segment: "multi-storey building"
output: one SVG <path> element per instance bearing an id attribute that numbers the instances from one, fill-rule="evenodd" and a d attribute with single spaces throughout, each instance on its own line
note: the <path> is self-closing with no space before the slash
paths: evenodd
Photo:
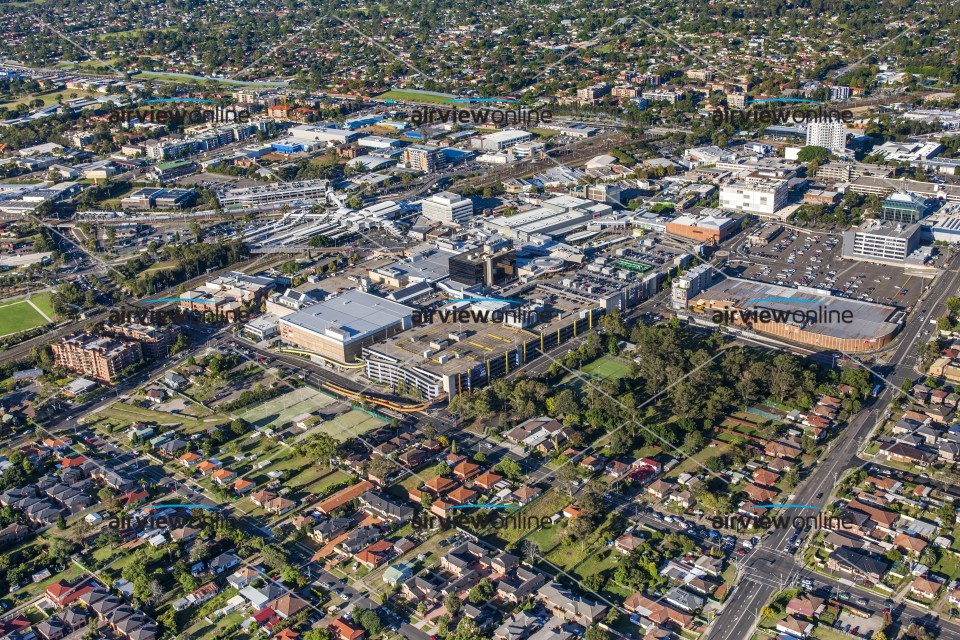
<path id="1" fill-rule="evenodd" d="M 85 332 L 81 332 L 63 338 L 51 345 L 54 356 L 54 366 L 62 368 L 106 382 L 113 382 L 124 368 L 137 363 L 143 359 L 141 345 L 136 342 L 124 342 L 111 338 L 98 336 Z"/>
<path id="2" fill-rule="evenodd" d="M 842 254 L 844 258 L 902 265 L 903 261 L 919 246 L 921 230 L 919 224 L 903 225 L 874 221 L 870 224 L 843 233 Z"/>
<path id="3" fill-rule="evenodd" d="M 474 213 L 474 206 L 472 200 L 450 192 L 443 191 L 426 198 L 422 203 L 422 212 L 425 217 L 439 222 L 463 224 L 472 218 Z"/>
<path id="4" fill-rule="evenodd" d="M 104 326 L 104 332 L 113 337 L 139 343 L 143 356 L 155 360 L 167 357 L 174 343 L 181 332 L 180 326 L 169 324 L 160 326 L 146 325 L 131 323 Z"/>
<path id="5" fill-rule="evenodd" d="M 441 147 L 422 145 L 412 145 L 405 148 L 403 152 L 403 160 L 410 168 L 425 172 L 432 172 L 444 164 L 444 159 Z"/>
<path id="6" fill-rule="evenodd" d="M 844 152 L 846 144 L 846 127 L 844 123 L 840 122 L 810 122 L 807 129 L 806 146 L 819 146 L 835 152 Z"/>
<path id="7" fill-rule="evenodd" d="M 788 198 L 788 189 L 786 181 L 780 179 L 752 184 L 742 183 L 732 183 L 720 186 L 720 207 L 727 210 L 747 212 L 762 216 L 774 216 L 776 212 L 786 206 Z"/>

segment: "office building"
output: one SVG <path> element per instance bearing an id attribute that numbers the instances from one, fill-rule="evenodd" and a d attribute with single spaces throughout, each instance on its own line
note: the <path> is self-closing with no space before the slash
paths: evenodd
<path id="1" fill-rule="evenodd" d="M 409 168 L 425 172 L 430 172 L 434 171 L 444 164 L 444 156 L 440 147 L 424 145 L 412 145 L 403 149 L 403 161 Z"/>
<path id="2" fill-rule="evenodd" d="M 880 219 L 888 222 L 912 224 L 918 222 L 932 211 L 931 203 L 921 196 L 910 193 L 892 193 L 882 204 Z"/>
<path id="3" fill-rule="evenodd" d="M 834 152 L 840 153 L 844 152 L 846 143 L 846 127 L 844 123 L 840 122 L 810 122 L 807 126 L 806 146 L 820 146 Z"/>
<path id="4" fill-rule="evenodd" d="M 449 272 L 452 280 L 470 286 L 477 285 L 496 286 L 515 278 L 517 273 L 516 260 L 516 252 L 511 249 L 505 249 L 495 252 L 490 252 L 483 249 L 479 249 L 452 256 L 449 260 Z"/>
<path id="5" fill-rule="evenodd" d="M 472 200 L 450 192 L 442 191 L 422 200 L 422 214 L 427 218 L 438 222 L 464 224 L 474 216 L 474 206 Z"/>
<path id="6" fill-rule="evenodd" d="M 725 210 L 746 212 L 762 216 L 775 216 L 776 212 L 785 207 L 788 200 L 788 189 L 786 181 L 780 180 L 772 180 L 768 181 L 761 181 L 753 184 L 743 183 L 733 183 L 722 185 L 720 189 L 720 207 Z"/>
<path id="7" fill-rule="evenodd" d="M 877 262 L 902 266 L 907 257 L 919 247 L 921 230 L 919 224 L 904 225 L 878 221 L 872 221 L 858 228 L 851 229 L 843 233 L 842 250 L 842 258 Z"/>
<path id="8" fill-rule="evenodd" d="M 123 369 L 136 364 L 143 359 L 141 345 L 136 342 L 124 342 L 111 338 L 98 336 L 85 332 L 81 332 L 63 338 L 51 345 L 54 358 L 54 367 L 61 368 L 108 383 L 115 381 Z"/>

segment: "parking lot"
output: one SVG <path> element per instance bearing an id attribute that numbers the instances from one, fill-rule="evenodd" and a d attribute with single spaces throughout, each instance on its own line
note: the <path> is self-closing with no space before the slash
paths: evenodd
<path id="1" fill-rule="evenodd" d="M 786 229 L 766 245 L 738 248 L 737 257 L 731 256 L 728 272 L 738 271 L 741 277 L 786 286 L 805 286 L 833 292 L 836 296 L 894 306 L 905 309 L 914 305 L 923 290 L 924 278 L 906 275 L 901 268 L 860 261 L 840 259 L 840 236 L 796 231 Z"/>

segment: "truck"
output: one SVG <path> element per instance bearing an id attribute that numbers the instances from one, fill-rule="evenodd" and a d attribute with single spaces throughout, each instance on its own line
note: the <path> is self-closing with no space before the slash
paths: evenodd
<path id="1" fill-rule="evenodd" d="M 873 387 L 871 394 L 871 398 L 872 397 L 876 398 L 879 394 L 882 388 L 882 384 L 878 384 Z"/>

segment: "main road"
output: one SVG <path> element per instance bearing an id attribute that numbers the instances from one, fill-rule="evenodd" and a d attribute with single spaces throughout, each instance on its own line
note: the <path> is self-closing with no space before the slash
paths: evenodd
<path id="1" fill-rule="evenodd" d="M 960 270 L 956 269 L 956 255 L 929 290 L 923 304 L 929 311 L 927 315 L 914 311 L 906 322 L 895 350 L 887 365 L 870 368 L 883 377 L 885 386 L 871 407 L 859 413 L 828 449 L 823 458 L 788 501 L 793 504 L 824 506 L 838 480 L 848 470 L 863 463 L 858 457 L 859 451 L 882 418 L 884 409 L 899 393 L 902 382 L 917 375 L 912 363 L 924 324 L 931 318 L 936 318 L 944 311 L 946 297 L 957 294 L 960 283 Z M 759 618 L 761 609 L 773 596 L 804 571 L 803 565 L 791 554 L 783 551 L 794 529 L 789 528 L 782 530 L 772 530 L 740 566 L 740 579 L 732 595 L 712 624 L 708 637 L 714 640 L 743 640 L 750 637 Z M 960 625 L 943 623 L 939 637 L 960 640 Z M 809 515 L 796 510 L 786 510 L 784 515 L 795 516 Z M 894 610 L 895 616 L 906 609 Z"/>

